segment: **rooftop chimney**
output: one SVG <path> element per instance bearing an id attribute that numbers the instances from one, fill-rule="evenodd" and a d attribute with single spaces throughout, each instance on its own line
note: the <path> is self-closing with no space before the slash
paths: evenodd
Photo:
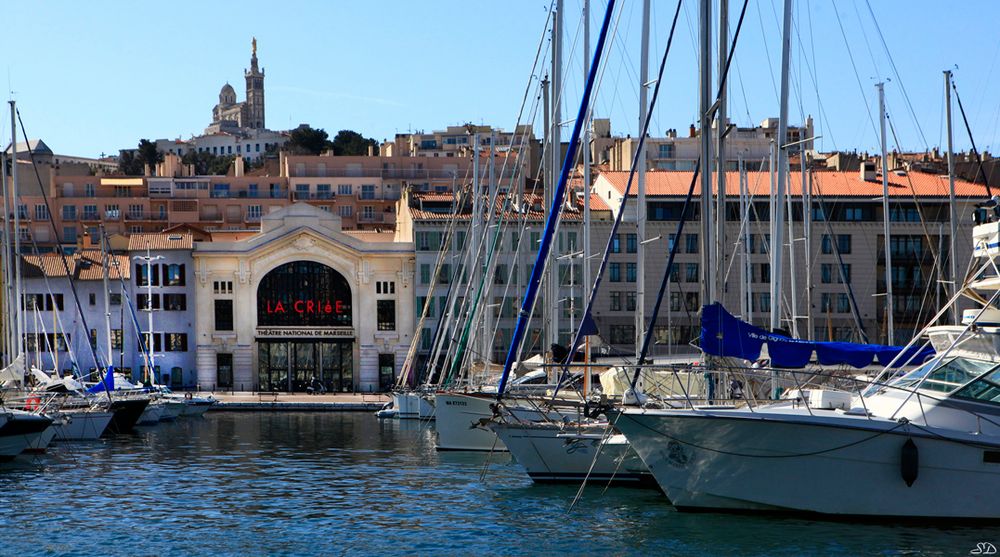
<path id="1" fill-rule="evenodd" d="M 871 182 L 875 182 L 877 179 L 876 170 L 876 166 L 875 162 L 871 161 L 862 161 L 860 165 L 860 178 L 865 181 Z"/>
<path id="2" fill-rule="evenodd" d="M 689 137 L 693 138 L 697 136 L 695 125 L 691 123 L 689 130 Z"/>

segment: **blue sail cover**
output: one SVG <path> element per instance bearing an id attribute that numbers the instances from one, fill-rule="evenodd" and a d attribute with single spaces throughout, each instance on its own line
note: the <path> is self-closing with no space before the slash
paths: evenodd
<path id="1" fill-rule="evenodd" d="M 899 346 L 813 341 L 798 339 L 770 332 L 742 321 L 731 315 L 721 304 L 715 303 L 702 308 L 701 348 L 705 353 L 716 356 L 734 357 L 752 361 L 759 359 L 763 343 L 767 343 L 772 366 L 784 368 L 803 368 L 809 363 L 814 352 L 819 363 L 823 365 L 836 365 L 847 364 L 859 369 L 872 364 L 873 360 L 886 367 L 904 348 Z M 915 346 L 908 349 L 895 366 L 922 364 L 935 353 L 932 347 L 919 348 Z"/>
<path id="2" fill-rule="evenodd" d="M 94 385 L 86 391 L 90 393 L 97 393 L 107 391 L 114 391 L 114 367 L 109 365 L 105 376 L 102 381 Z"/>

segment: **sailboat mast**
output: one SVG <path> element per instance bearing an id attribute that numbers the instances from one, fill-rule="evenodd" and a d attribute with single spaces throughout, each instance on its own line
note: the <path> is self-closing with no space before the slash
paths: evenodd
<path id="1" fill-rule="evenodd" d="M 742 227 L 742 257 L 740 291 L 741 300 L 740 304 L 742 320 L 752 324 L 751 314 L 750 293 L 751 278 L 750 255 L 749 240 L 750 236 L 748 215 L 749 207 L 748 191 L 744 161 L 741 155 L 738 162 L 740 197 L 740 214 L 744 216 L 745 221 Z"/>
<path id="2" fill-rule="evenodd" d="M 583 149 L 583 185 L 582 189 L 583 199 L 583 228 L 582 232 L 583 252 L 582 260 L 583 278 L 583 284 L 585 288 L 592 288 L 592 276 L 590 264 L 591 246 L 590 220 L 591 165 L 591 127 L 592 111 L 588 110 L 583 127 L 582 145 Z M 583 57 L 583 70 L 584 80 L 589 73 L 590 61 L 590 0 L 583 0 L 584 50 Z M 585 369 L 583 383 L 583 395 L 585 399 L 589 393 L 591 376 L 589 369 Z M 589 337 L 586 338 L 584 349 L 584 361 L 589 364 L 590 360 L 590 350 Z"/>
<path id="3" fill-rule="evenodd" d="M 958 275 L 957 260 L 957 226 L 958 220 L 956 202 L 953 151 L 951 84 L 952 73 L 949 69 L 944 72 L 945 106 L 947 142 L 947 161 L 949 189 L 950 235 L 949 257 L 950 267 L 950 278 L 953 286 L 952 297 L 960 287 Z M 957 298 L 953 306 L 953 323 L 960 323 Z"/>
<path id="4" fill-rule="evenodd" d="M 0 175 L 3 185 L 3 232 L 0 236 L 3 251 L 2 255 L 3 287 L 3 338 L 4 342 L 3 363 L 6 367 L 13 359 L 14 341 L 14 324 L 13 313 L 14 299 L 12 287 L 9 234 L 10 230 L 8 195 L 8 185 L 7 162 L 15 159 L 4 154 L 2 169 L 0 169 Z M 13 146 L 10 151 L 14 152 Z"/>
<path id="5" fill-rule="evenodd" d="M 699 66 L 700 80 L 699 91 L 700 95 L 699 112 L 700 116 L 701 176 L 701 253 L 700 259 L 701 275 L 701 304 L 704 306 L 712 304 L 715 300 L 714 263 L 711 258 L 713 229 L 712 228 L 712 172 L 711 141 L 709 113 L 712 105 L 711 94 L 711 80 L 712 72 L 711 61 L 712 47 L 711 12 L 712 4 L 711 0 L 701 0 L 699 14 L 700 61 Z"/>
<path id="6" fill-rule="evenodd" d="M 646 147 L 645 141 L 638 141 L 639 152 L 636 162 L 637 183 L 636 228 L 637 251 L 636 260 L 636 280 L 635 343 L 637 363 L 643 363 L 637 360 L 641 355 L 642 340 L 645 335 L 645 262 L 646 188 L 646 169 L 647 163 L 645 151 Z M 643 0 L 641 32 L 641 56 L 639 78 L 639 109 L 638 130 L 641 135 L 647 117 L 648 107 L 648 81 L 650 17 L 650 0 Z"/>
<path id="7" fill-rule="evenodd" d="M 783 273 L 784 215 L 781 205 L 784 201 L 786 193 L 786 170 L 787 152 L 785 145 L 787 138 L 791 29 L 792 9 L 791 0 L 784 0 L 782 38 L 781 79 L 778 133 L 776 138 L 777 162 L 776 166 L 772 171 L 776 173 L 776 186 L 774 194 L 774 210 L 771 216 L 773 223 L 773 234 L 771 244 L 771 273 L 772 281 L 770 325 L 773 331 L 781 326 L 781 302 Z"/>
<path id="8" fill-rule="evenodd" d="M 561 155 L 561 139 L 562 113 L 561 108 L 563 100 L 562 55 L 563 0 L 557 0 L 553 22 L 552 45 L 552 92 L 551 99 L 552 105 L 551 132 L 552 136 L 551 149 L 551 180 L 546 185 L 546 191 L 550 192 L 547 198 L 550 209 L 558 214 L 562 207 L 553 203 L 555 185 L 559 178 Z M 560 255 L 558 241 L 554 244 L 549 261 L 544 263 L 545 268 L 549 270 L 545 306 L 549 311 L 549 335 L 548 344 L 559 344 L 559 290 L 560 280 L 557 261 Z M 559 228 L 557 220 L 556 235 Z M 547 345 L 542 349 L 548 349 Z"/>
<path id="9" fill-rule="evenodd" d="M 155 385 L 155 347 L 153 325 L 153 292 L 152 288 L 153 280 L 151 246 L 147 240 L 147 254 L 146 258 L 147 270 L 147 300 L 148 322 L 148 336 L 147 347 L 149 364 L 148 367 L 148 375 L 151 385 Z"/>
<path id="10" fill-rule="evenodd" d="M 803 142 L 800 152 L 800 163 L 802 195 L 803 229 L 803 252 L 805 272 L 806 320 L 807 328 L 805 338 L 814 339 L 814 323 L 812 315 L 812 294 L 813 288 L 811 248 L 812 221 L 811 182 L 811 174 L 807 175 L 808 169 L 808 155 Z"/>
<path id="11" fill-rule="evenodd" d="M 884 95 L 884 83 L 879 82 L 876 86 L 878 90 L 879 98 L 880 132 L 882 179 L 883 191 L 882 201 L 883 211 L 885 263 L 885 277 L 886 287 L 885 291 L 887 319 L 887 344 L 895 345 L 894 318 L 894 303 L 892 289 L 892 266 L 890 224 L 889 192 L 888 187 L 888 168 L 886 138 L 886 119 Z"/>
<path id="12" fill-rule="evenodd" d="M 795 242 L 793 210 L 790 191 L 782 201 L 786 204 L 787 209 L 788 229 L 788 243 L 790 272 L 789 276 L 790 282 L 791 330 L 794 337 L 801 338 L 798 327 L 799 309 L 798 304 L 799 294 L 797 280 L 795 248 Z M 780 170 L 782 173 L 787 175 L 790 184 L 791 179 L 790 164 L 786 156 L 786 166 Z"/>
<path id="13" fill-rule="evenodd" d="M 719 0 L 718 77 L 719 91 L 716 130 L 716 154 L 718 162 L 717 173 L 717 190 L 715 251 L 713 259 L 719 269 L 727 268 L 725 261 L 727 252 L 726 245 L 726 162 L 725 137 L 728 123 L 727 110 L 727 83 L 725 73 L 729 49 L 728 42 L 729 27 L 728 20 L 729 0 Z M 717 272 L 715 286 L 718 298 L 722 296 L 725 291 L 724 286 L 724 272 Z"/>
<path id="14" fill-rule="evenodd" d="M 17 164 L 16 141 L 17 130 L 15 101 L 9 100 L 11 116 L 11 148 L 12 152 L 11 175 L 12 179 L 11 198 L 14 211 L 14 224 L 13 228 L 14 246 L 14 265 L 12 270 L 14 274 L 14 288 L 15 292 L 13 309 L 15 313 L 16 326 L 15 337 L 15 356 L 19 356 L 23 351 L 24 326 L 22 285 L 21 276 L 20 222 L 19 215 L 19 192 Z"/>
<path id="15" fill-rule="evenodd" d="M 114 363 L 111 333 L 110 284 L 109 286 L 108 274 L 110 270 L 110 255 L 107 248 L 107 242 L 106 233 L 102 225 L 101 230 L 102 239 L 101 243 L 102 249 L 102 261 L 103 271 L 102 275 L 103 297 L 105 319 L 107 359 L 109 366 Z"/>

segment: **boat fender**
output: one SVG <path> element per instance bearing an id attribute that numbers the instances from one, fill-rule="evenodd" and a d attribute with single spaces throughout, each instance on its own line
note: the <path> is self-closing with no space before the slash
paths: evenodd
<path id="1" fill-rule="evenodd" d="M 31 411 L 38 410 L 40 405 L 40 398 L 37 396 L 31 396 L 26 399 L 25 404 L 23 409 L 27 411 Z"/>
<path id="2" fill-rule="evenodd" d="M 912 486 L 918 476 L 919 462 L 919 454 L 918 449 L 912 438 L 908 438 L 906 442 L 902 445 L 901 452 L 901 475 L 908 487 Z"/>

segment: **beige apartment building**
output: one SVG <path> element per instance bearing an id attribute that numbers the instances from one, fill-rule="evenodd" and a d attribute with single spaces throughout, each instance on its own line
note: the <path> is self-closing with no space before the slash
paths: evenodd
<path id="1" fill-rule="evenodd" d="M 471 159 L 433 159 L 410 157 L 387 157 L 281 156 L 278 176 L 243 174 L 239 159 L 232 176 L 193 176 L 176 155 L 167 154 L 154 176 L 135 177 L 51 174 L 47 188 L 50 212 L 39 189 L 23 191 L 19 211 L 22 239 L 35 241 L 43 252 L 49 250 L 58 242 L 69 248 L 94 246 L 102 224 L 108 234 L 155 233 L 179 225 L 191 225 L 206 231 L 245 231 L 257 229 L 263 216 L 297 201 L 304 201 L 339 216 L 343 230 L 395 230 L 396 205 L 404 188 L 425 192 L 451 192 L 459 184 L 468 183 L 473 176 Z M 484 180 L 488 173 L 488 164 L 484 158 L 481 170 Z"/>
<path id="2" fill-rule="evenodd" d="M 396 134 L 394 140 L 383 142 L 380 148 L 382 155 L 430 158 L 471 158 L 475 150 L 475 140 L 478 136 L 480 152 L 490 151 L 491 137 L 496 153 L 520 153 L 521 176 L 536 177 L 541 164 L 542 148 L 541 140 L 535 138 L 532 126 L 521 124 L 512 132 L 484 125 L 467 124 L 459 126 L 449 126 L 444 130 L 437 130 L 430 132 L 417 132 Z"/>

